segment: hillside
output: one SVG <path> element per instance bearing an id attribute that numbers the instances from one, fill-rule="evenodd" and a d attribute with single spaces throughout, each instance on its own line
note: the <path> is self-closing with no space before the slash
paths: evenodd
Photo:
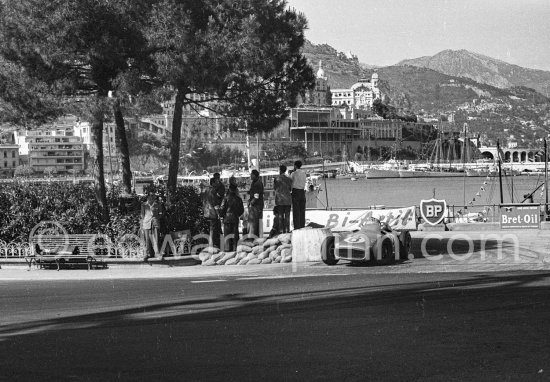
<path id="1" fill-rule="evenodd" d="M 537 81 L 537 74 L 543 80 L 548 72 L 521 68 L 479 55 L 477 60 L 466 61 L 462 59 L 463 67 L 469 67 L 470 77 L 478 78 L 480 82 L 465 75 L 469 72 L 456 70 L 457 76 L 422 66 L 430 62 L 429 58 L 423 58 L 414 65 L 407 65 L 404 60 L 398 65 L 376 68 L 371 65 L 362 64 L 356 59 L 351 59 L 328 45 L 315 45 L 308 42 L 304 48 L 304 54 L 316 70 L 321 59 L 330 88 L 348 88 L 360 78 L 369 78 L 375 69 L 379 75 L 381 88 L 385 103 L 398 109 L 401 114 L 413 113 L 422 118 L 437 118 L 441 115 L 454 114 L 458 127 L 467 122 L 472 130 L 484 134 L 490 142 L 499 137 L 503 143 L 514 134 L 521 146 L 541 145 L 541 139 L 547 136 L 550 129 L 550 100 L 527 85 Z M 501 73 L 501 78 L 491 75 L 495 72 Z"/>
<path id="2" fill-rule="evenodd" d="M 388 95 L 394 106 L 415 111 L 424 110 L 431 113 L 437 112 L 446 113 L 454 111 L 465 104 L 477 99 L 500 101 L 507 104 L 516 104 L 537 105 L 546 103 L 546 98 L 532 89 L 521 87 L 503 89 L 477 82 L 468 78 L 451 76 L 429 69 L 410 66 L 391 66 L 378 69 L 382 93 Z"/>
<path id="3" fill-rule="evenodd" d="M 397 65 L 407 65 L 431 69 L 452 76 L 469 78 L 477 82 L 494 86 L 500 88 L 508 88 L 516 86 L 530 87 L 547 96 L 550 85 L 550 71 L 545 71 L 525 68 L 486 56 L 464 50 L 445 50 L 433 56 L 426 56 L 413 59 L 402 60 Z"/>
<path id="4" fill-rule="evenodd" d="M 393 106 L 415 112 L 439 113 L 452 112 L 462 105 L 475 99 L 484 99 L 501 98 L 518 102 L 524 101 L 537 104 L 545 102 L 545 98 L 529 89 L 505 89 L 464 77 L 449 75 L 433 69 L 410 65 L 400 65 L 376 68 L 380 78 L 380 86 L 383 94 L 389 98 L 389 103 Z M 374 66 L 362 64 L 356 60 L 347 58 L 344 54 L 325 44 L 321 45 L 315 45 L 307 42 L 304 48 L 304 53 L 313 67 L 317 68 L 321 59 L 330 88 L 341 88 L 349 87 L 362 77 L 368 78 L 372 75 Z"/>
<path id="5" fill-rule="evenodd" d="M 368 65 L 363 67 L 357 59 L 350 59 L 343 53 L 326 44 L 315 45 L 306 40 L 303 50 L 304 54 L 316 72 L 320 61 L 322 61 L 322 66 L 329 78 L 329 86 L 332 88 L 339 88 L 351 86 L 359 78 L 367 73 L 368 68 L 373 68 Z"/>

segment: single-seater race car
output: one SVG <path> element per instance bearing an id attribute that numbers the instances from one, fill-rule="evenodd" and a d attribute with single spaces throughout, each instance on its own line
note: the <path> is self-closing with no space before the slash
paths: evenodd
<path id="1" fill-rule="evenodd" d="M 355 262 L 369 262 L 375 264 L 390 264 L 397 260 L 403 260 L 408 259 L 408 255 L 411 247 L 411 236 L 409 231 L 395 231 L 391 229 L 389 225 L 372 217 L 371 221 L 363 225 L 360 229 L 352 231 L 337 232 L 333 232 L 333 235 L 326 238 L 321 247 L 321 257 L 324 263 L 328 265 L 335 265 L 340 259 Z"/>

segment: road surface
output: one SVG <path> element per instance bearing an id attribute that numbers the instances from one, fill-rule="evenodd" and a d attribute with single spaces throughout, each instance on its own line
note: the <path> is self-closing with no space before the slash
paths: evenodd
<path id="1" fill-rule="evenodd" d="M 319 265 L 288 273 L 265 271 L 254 274 L 210 275 L 205 277 L 71 280 L 1 280 L 0 381 L 377 381 L 478 381 L 549 380 L 550 372 L 550 282 L 550 271 L 471 273 L 394 273 L 372 272 L 372 268 L 341 265 L 329 268 Z"/>

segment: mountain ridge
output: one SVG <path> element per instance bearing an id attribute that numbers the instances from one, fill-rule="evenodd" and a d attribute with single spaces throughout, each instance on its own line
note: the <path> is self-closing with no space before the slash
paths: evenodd
<path id="1" fill-rule="evenodd" d="M 421 120 L 438 120 L 443 116 L 453 115 L 457 126 L 467 123 L 473 131 L 484 134 L 492 140 L 499 138 L 504 141 L 512 136 L 518 138 L 523 145 L 539 144 L 550 132 L 550 99 L 545 96 L 550 79 L 550 72 L 523 68 L 486 56 L 464 50 L 457 51 L 447 50 L 441 52 L 437 55 L 400 61 L 397 65 L 387 66 L 378 66 L 363 64 L 353 55 L 345 55 L 326 44 L 316 45 L 308 42 L 304 46 L 303 53 L 316 71 L 320 59 L 330 88 L 348 88 L 362 78 L 369 78 L 376 69 L 379 77 L 379 84 L 384 104 L 394 107 L 399 115 L 404 116 L 414 114 Z"/>
<path id="2" fill-rule="evenodd" d="M 434 70 L 448 76 L 469 78 L 481 84 L 490 85 L 502 89 L 520 86 L 534 89 L 547 97 L 550 95 L 550 71 L 522 67 L 483 54 L 462 49 L 457 50 L 447 49 L 430 56 L 423 56 L 415 58 L 403 59 L 394 65 L 380 66 L 362 63 L 355 57 L 351 58 L 327 44 L 314 44 L 307 40 L 303 49 L 304 54 L 310 61 L 313 67 L 317 67 L 320 59 L 323 63 L 323 69 L 331 74 L 329 81 L 330 85 L 337 88 L 342 88 L 352 85 L 359 77 L 365 77 L 375 69 L 402 66 L 412 66 Z"/>
<path id="3" fill-rule="evenodd" d="M 401 60 L 395 65 L 400 66 L 408 65 L 432 69 L 448 75 L 473 79 L 477 82 L 501 88 L 508 88 L 516 86 L 523 86 L 533 88 L 542 94 L 547 95 L 550 84 L 550 71 L 526 68 L 484 55 L 476 52 L 472 52 L 464 49 L 456 50 L 447 49 L 430 56 L 426 56 L 410 59 Z"/>

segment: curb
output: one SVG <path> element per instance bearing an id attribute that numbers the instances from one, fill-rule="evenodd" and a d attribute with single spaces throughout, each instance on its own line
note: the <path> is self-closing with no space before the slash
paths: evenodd
<path id="1" fill-rule="evenodd" d="M 200 265 L 200 261 L 195 259 L 190 255 L 188 256 L 156 258 L 151 258 L 146 260 L 140 259 L 127 259 L 111 258 L 103 259 L 109 269 L 120 268 L 140 268 L 163 267 L 175 267 Z M 24 258 L 0 258 L 0 269 L 29 269 L 29 265 Z M 34 264 L 32 268 L 35 268 Z"/>

